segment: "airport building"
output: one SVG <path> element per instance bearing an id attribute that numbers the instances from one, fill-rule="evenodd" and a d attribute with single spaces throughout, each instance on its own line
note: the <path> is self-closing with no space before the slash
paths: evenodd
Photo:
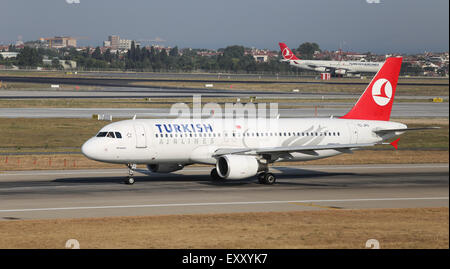
<path id="1" fill-rule="evenodd" d="M 118 35 L 112 35 L 108 37 L 108 41 L 109 45 L 111 48 L 111 49 L 116 50 L 119 48 L 119 44 L 120 38 Z"/>
<path id="2" fill-rule="evenodd" d="M 119 41 L 119 50 L 127 50 L 131 49 L 132 41 L 133 40 L 121 39 Z"/>
<path id="3" fill-rule="evenodd" d="M 62 36 L 55 36 L 57 37 L 45 38 L 40 38 L 39 40 L 47 45 L 48 47 L 53 48 L 57 48 L 76 47 L 77 45 L 77 39 L 73 38 L 74 37 Z"/>
<path id="4" fill-rule="evenodd" d="M 133 40 L 124 39 L 120 39 L 120 36 L 116 35 L 112 35 L 108 37 L 108 40 L 103 42 L 103 46 L 105 47 L 109 47 L 112 50 L 127 50 L 131 49 L 131 45 Z"/>
<path id="5" fill-rule="evenodd" d="M 0 54 L 3 58 L 4 59 L 12 58 L 16 58 L 19 53 L 17 52 L 0 52 Z"/>

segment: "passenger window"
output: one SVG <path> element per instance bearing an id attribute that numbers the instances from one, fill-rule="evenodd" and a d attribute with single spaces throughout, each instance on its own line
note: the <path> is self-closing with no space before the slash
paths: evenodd
<path id="1" fill-rule="evenodd" d="M 107 133 L 108 132 L 99 132 L 96 137 L 105 137 Z"/>
<path id="2" fill-rule="evenodd" d="M 121 133 L 119 132 L 115 132 L 116 138 L 122 138 Z"/>

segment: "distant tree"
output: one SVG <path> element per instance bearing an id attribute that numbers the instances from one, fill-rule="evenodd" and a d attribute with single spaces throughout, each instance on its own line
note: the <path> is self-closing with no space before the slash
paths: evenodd
<path id="1" fill-rule="evenodd" d="M 176 45 L 175 47 L 170 50 L 169 55 L 171 57 L 177 57 L 179 55 L 178 48 Z"/>
<path id="2" fill-rule="evenodd" d="M 411 63 L 407 62 L 403 62 L 401 66 L 401 75 L 418 75 L 423 74 L 423 72 L 424 70 L 420 67 L 416 65 L 412 65 Z"/>
<path id="3" fill-rule="evenodd" d="M 28 67 L 35 67 L 41 65 L 42 63 L 43 56 L 38 53 L 37 49 L 32 48 L 25 46 L 20 52 L 17 57 L 18 64 L 19 66 Z"/>
<path id="4" fill-rule="evenodd" d="M 57 69 L 61 69 L 62 67 L 59 61 L 59 59 L 55 58 L 52 59 L 52 65 L 51 63 L 52 68 Z"/>
<path id="5" fill-rule="evenodd" d="M 296 51 L 301 54 L 301 58 L 306 59 L 313 59 L 314 52 L 317 51 L 321 51 L 318 44 L 317 43 L 312 43 L 308 42 L 301 44 Z"/>
<path id="6" fill-rule="evenodd" d="M 243 46 L 233 45 L 235 46 L 230 46 L 226 47 L 223 53 L 224 58 L 225 57 L 236 58 L 240 58 L 244 56 L 244 54 L 245 50 Z"/>
<path id="7" fill-rule="evenodd" d="M 97 46 L 92 54 L 92 58 L 97 59 L 95 60 L 99 60 L 103 59 L 101 52 L 100 47 Z"/>
<path id="8" fill-rule="evenodd" d="M 103 59 L 108 62 L 111 62 L 113 57 L 111 53 L 111 50 L 108 48 L 105 52 L 103 56 Z"/>

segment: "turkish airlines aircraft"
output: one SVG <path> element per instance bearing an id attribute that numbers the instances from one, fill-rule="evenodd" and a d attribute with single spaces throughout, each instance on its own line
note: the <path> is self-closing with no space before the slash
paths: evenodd
<path id="1" fill-rule="evenodd" d="M 353 108 L 345 116 L 338 118 L 306 118 L 272 119 L 274 124 L 262 128 L 264 119 L 258 119 L 256 125 L 249 124 L 243 119 L 224 119 L 220 118 L 204 119 L 139 119 L 125 120 L 109 124 L 102 128 L 97 135 L 83 144 L 81 151 L 87 158 L 103 162 L 126 164 L 129 169 L 129 175 L 125 181 L 128 184 L 133 184 L 134 180 L 132 176 L 137 164 L 146 164 L 149 171 L 143 170 L 138 172 L 168 173 L 179 170 L 188 165 L 197 164 L 215 165 L 210 174 L 213 179 L 241 179 L 256 176 L 261 184 L 273 184 L 276 180 L 274 175 L 269 172 L 269 164 L 279 161 L 306 161 L 334 156 L 360 148 L 374 146 L 410 130 L 405 124 L 389 121 L 402 60 L 402 58 L 388 58 L 383 66 L 373 79 Z M 398 140 L 390 143 L 396 147 Z"/>
<path id="2" fill-rule="evenodd" d="M 314 60 L 302 60 L 295 56 L 295 55 L 289 48 L 285 43 L 279 43 L 283 58 L 283 61 L 287 61 L 292 65 L 299 68 L 309 70 L 320 72 L 329 72 L 335 75 L 343 75 L 349 73 L 376 73 L 380 69 L 383 64 L 382 62 L 372 62 L 350 61 L 336 61 Z"/>

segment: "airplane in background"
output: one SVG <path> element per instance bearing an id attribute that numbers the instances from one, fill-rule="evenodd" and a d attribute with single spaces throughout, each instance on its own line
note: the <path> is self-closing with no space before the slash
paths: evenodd
<path id="1" fill-rule="evenodd" d="M 280 42 L 279 45 L 282 53 L 283 59 L 282 61 L 289 62 L 290 65 L 303 69 L 308 70 L 320 72 L 325 72 L 330 73 L 334 76 L 339 75 L 351 74 L 370 73 L 376 73 L 380 69 L 384 62 L 373 62 L 351 61 L 338 61 L 316 60 L 302 60 L 297 57 L 289 48 L 286 44 Z"/>
<path id="2" fill-rule="evenodd" d="M 215 166 L 211 171 L 211 177 L 216 180 L 229 179 L 242 179 L 256 176 L 261 184 L 275 184 L 276 176 L 269 172 L 269 165 L 279 161 L 306 161 L 330 157 L 345 153 L 350 153 L 354 150 L 382 144 L 407 131 L 432 128 L 408 128 L 405 124 L 389 121 L 402 61 L 402 57 L 393 57 L 387 59 L 354 106 L 347 114 L 339 118 L 276 118 L 276 125 L 264 129 L 250 127 L 244 119 L 225 119 L 221 118 L 199 119 L 184 118 L 170 119 L 133 119 L 120 121 L 106 125 L 98 133 L 83 144 L 81 150 L 86 157 L 102 162 L 127 164 L 129 174 L 124 183 L 134 184 L 133 173 L 136 169 L 136 164 L 146 164 L 148 169 L 136 170 L 147 174 L 156 173 L 171 173 L 191 164 L 205 164 Z M 396 148 L 398 139 L 390 143 Z"/>

